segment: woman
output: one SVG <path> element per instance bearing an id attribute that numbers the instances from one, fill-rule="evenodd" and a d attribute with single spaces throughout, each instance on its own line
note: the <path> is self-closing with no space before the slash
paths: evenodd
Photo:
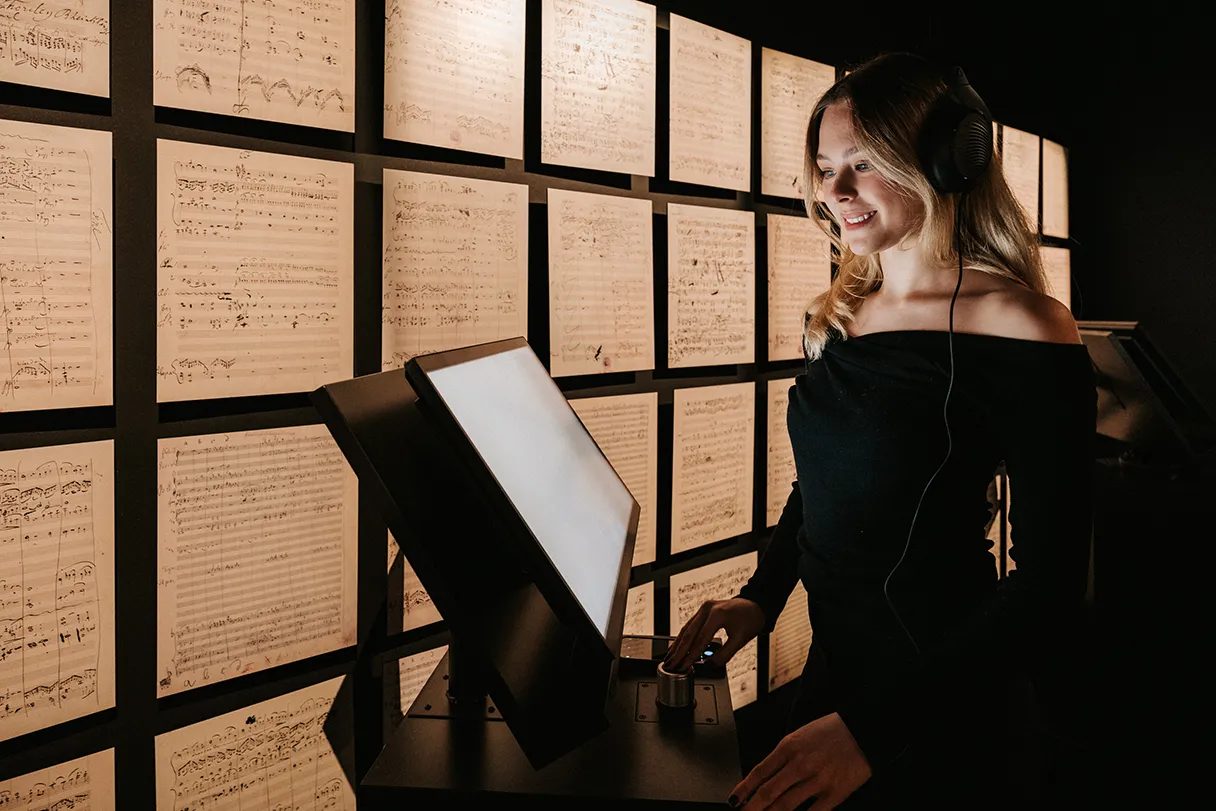
<path id="1" fill-rule="evenodd" d="M 905 803 L 948 808 L 1024 807 L 1006 769 L 1014 734 L 1003 707 L 1025 664 L 1039 661 L 1058 627 L 1082 605 L 1086 584 L 1092 498 L 1091 471 L 1096 395 L 1090 363 L 1069 310 L 1047 294 L 1034 233 L 993 160 L 966 194 L 943 194 L 929 181 L 919 155 L 925 118 L 950 88 L 951 74 L 911 54 L 892 54 L 870 61 L 836 83 L 812 110 L 806 149 L 807 200 L 839 226 L 839 271 L 829 290 L 812 301 L 805 320 L 806 369 L 789 392 L 788 423 L 798 478 L 759 568 L 735 599 L 707 602 L 682 630 L 668 655 L 668 668 L 684 668 L 718 630 L 728 633 L 721 660 L 773 626 L 798 577 L 806 587 L 814 637 L 785 739 L 737 787 L 729 802 L 747 809 L 840 808 L 899 808 Z M 1017 497 L 1010 517 L 1015 571 L 998 583 L 984 529 L 989 516 L 986 489 L 1002 459 Z"/>

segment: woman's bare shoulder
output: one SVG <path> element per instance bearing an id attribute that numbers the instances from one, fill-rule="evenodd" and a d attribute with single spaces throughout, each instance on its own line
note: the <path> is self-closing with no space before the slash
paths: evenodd
<path id="1" fill-rule="evenodd" d="M 1052 296 L 1034 291 L 1012 281 L 994 286 L 981 298 L 976 308 L 985 332 L 1005 337 L 1044 342 L 1081 344 L 1081 340 L 1074 317 L 1068 307 Z"/>

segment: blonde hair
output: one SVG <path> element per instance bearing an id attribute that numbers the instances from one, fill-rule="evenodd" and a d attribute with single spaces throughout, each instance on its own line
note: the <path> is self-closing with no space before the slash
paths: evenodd
<path id="1" fill-rule="evenodd" d="M 880 177 L 911 201 L 920 201 L 922 209 L 906 238 L 920 241 L 927 259 L 940 266 L 959 263 L 954 243 L 956 205 L 963 267 L 1016 281 L 1035 291 L 1046 292 L 1046 282 L 1037 245 L 1037 234 L 1008 186 L 996 154 L 978 183 L 961 198 L 936 192 L 921 167 L 917 141 L 924 119 L 936 101 L 947 91 L 947 73 L 920 56 L 900 53 L 880 56 L 864 64 L 835 83 L 815 104 L 808 126 L 804 159 L 805 199 L 808 215 L 831 238 L 839 268 L 828 290 L 812 299 L 804 316 L 804 347 L 810 360 L 819 358 L 834 332 L 842 341 L 848 338 L 847 327 L 865 297 L 881 286 L 883 275 L 878 254 L 856 256 L 830 227 L 835 221 L 827 207 L 817 202 L 823 179 L 817 161 L 820 125 L 827 106 L 843 102 L 850 112 L 857 144 Z"/>

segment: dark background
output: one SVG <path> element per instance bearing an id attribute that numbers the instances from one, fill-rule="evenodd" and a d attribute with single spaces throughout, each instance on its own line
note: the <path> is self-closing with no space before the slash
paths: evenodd
<path id="1" fill-rule="evenodd" d="M 381 139 L 383 3 L 359 2 L 355 135 L 152 107 L 151 2 L 112 0 L 111 99 L 100 100 L 0 83 L 0 117 L 109 130 L 115 137 L 115 405 L 107 408 L 0 415 L 0 449 L 108 438 L 116 441 L 117 709 L 0 743 L 0 779 L 115 745 L 120 809 L 151 808 L 154 782 L 152 758 L 154 735 L 337 675 L 351 673 L 357 729 L 356 760 L 360 774 L 380 749 L 380 664 L 446 641 L 440 627 L 384 638 L 383 528 L 365 506 L 360 515 L 359 646 L 168 698 L 155 699 L 155 487 L 155 442 L 161 437 L 317 422 L 305 394 L 161 405 L 155 402 L 155 139 L 161 137 L 351 161 L 356 175 L 356 375 L 379 370 L 380 169 L 388 168 L 473 174 L 529 184 L 531 195 L 530 338 L 543 359 L 547 354 L 544 190 L 592 182 L 604 193 L 639 193 L 654 200 L 725 205 L 763 212 L 790 211 L 797 203 L 665 182 L 666 12 L 683 14 L 766 46 L 844 68 L 884 51 L 909 50 L 962 66 L 999 121 L 1068 147 L 1073 314 L 1083 320 L 1138 320 L 1209 410 L 1216 406 L 1216 362 L 1205 341 L 1215 283 L 1206 271 L 1213 244 L 1212 162 L 1204 107 L 1211 90 L 1197 21 L 1170 4 L 1142 4 L 1132 14 L 1114 6 L 948 3 L 659 2 L 658 151 L 654 180 L 544 166 L 537 159 L 538 4 L 530 1 L 525 160 L 509 161 L 391 142 Z M 1190 666 L 1191 632 L 1182 578 L 1211 532 L 1185 533 L 1185 508 L 1206 522 L 1201 496 L 1143 521 L 1144 541 L 1096 548 L 1095 628 L 1078 650 L 1079 693 L 1073 694 L 1053 786 L 1064 807 L 1085 807 L 1116 785 L 1122 798 L 1149 771 L 1167 788 L 1180 769 L 1159 770 L 1152 753 L 1165 751 L 1191 712 L 1176 687 Z M 659 553 L 655 564 L 635 568 L 631 583 L 656 582 L 656 630 L 666 629 L 667 579 L 673 574 L 764 545 L 763 387 L 758 388 L 756 531 L 675 557 L 669 556 L 671 392 L 676 387 L 783 377 L 797 373 L 797 362 L 686 370 L 665 370 L 665 217 L 655 214 L 656 333 L 659 367 L 654 372 L 561 380 L 571 397 L 658 390 L 660 396 Z M 779 739 L 793 684 L 766 696 L 766 654 L 761 646 L 761 700 L 737 713 L 745 769 Z M 762 305 L 756 330 L 761 357 L 765 327 Z M 763 265 L 758 268 L 757 303 L 765 301 Z"/>

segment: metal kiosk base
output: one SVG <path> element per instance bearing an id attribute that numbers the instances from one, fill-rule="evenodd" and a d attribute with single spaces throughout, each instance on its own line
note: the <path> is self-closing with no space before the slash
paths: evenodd
<path id="1" fill-rule="evenodd" d="M 656 706 L 657 680 L 653 673 L 620 676 L 607 708 L 610 728 L 537 771 L 530 765 L 506 724 L 495 713 L 492 702 L 456 717 L 449 710 L 446 692 L 449 659 L 446 654 L 362 781 L 360 789 L 360 809 L 410 810 L 508 808 L 549 809 L 723 809 L 730 792 L 742 778 L 737 738 L 727 679 L 698 676 L 694 689 L 695 711 L 680 718 Z"/>

